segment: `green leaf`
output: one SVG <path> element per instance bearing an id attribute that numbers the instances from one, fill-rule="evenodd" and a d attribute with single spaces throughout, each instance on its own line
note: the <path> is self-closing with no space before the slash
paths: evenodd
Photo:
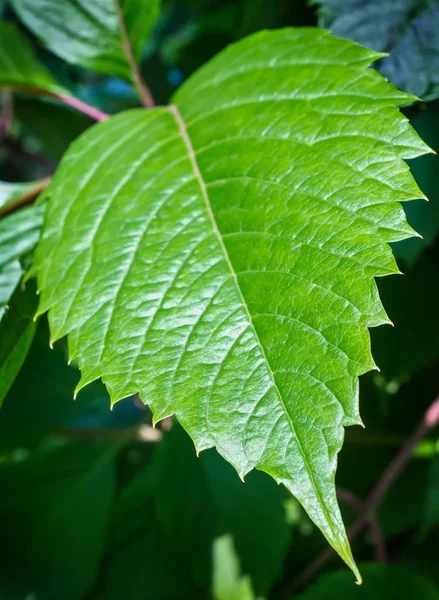
<path id="1" fill-rule="evenodd" d="M 244 486 L 239 480 L 231 467 L 213 450 L 203 453 L 198 459 L 193 451 L 193 444 L 179 426 L 174 425 L 171 432 L 165 435 L 155 455 L 154 466 L 157 473 L 157 486 L 155 495 L 156 509 L 163 531 L 176 550 L 189 552 L 193 571 L 197 579 L 210 591 L 210 582 L 203 576 L 211 571 L 209 560 L 210 550 L 215 538 L 227 532 L 232 535 L 245 573 L 251 576 L 255 592 L 266 593 L 281 574 L 290 539 L 290 529 L 286 521 L 284 506 L 284 492 L 265 474 L 258 472 L 249 473 Z"/>
<path id="2" fill-rule="evenodd" d="M 77 360 L 83 374 L 78 389 L 101 376 L 113 402 L 137 392 L 150 405 L 156 421 L 174 413 L 193 439 L 199 452 L 215 445 L 221 455 L 234 465 L 242 478 L 255 467 L 267 472 L 296 496 L 330 542 L 358 576 L 337 504 L 334 482 L 337 454 L 343 443 L 343 426 L 361 423 L 358 406 L 358 376 L 374 367 L 367 328 L 389 321 L 378 297 L 374 276 L 398 272 L 388 242 L 412 236 L 399 201 L 423 197 L 403 160 L 429 151 L 394 105 L 411 101 L 412 97 L 395 89 L 367 65 L 380 55 L 317 29 L 288 29 L 256 34 L 225 50 L 199 71 L 178 92 L 171 107 L 128 111 L 90 129 L 68 150 L 48 192 L 51 198 L 43 238 L 37 249 L 34 268 L 41 292 L 40 315 L 48 310 L 52 342 L 68 334 L 70 357 Z"/>
<path id="3" fill-rule="evenodd" d="M 21 278 L 23 271 L 20 263 L 18 259 L 25 255 L 33 249 L 38 240 L 43 220 L 45 206 L 32 206 L 23 209 L 0 220 L 0 321 L 4 314 L 10 299 Z"/>
<path id="4" fill-rule="evenodd" d="M 161 531 L 154 507 L 155 475 L 152 469 L 147 468 L 142 470 L 122 491 L 116 500 L 112 516 L 109 545 L 105 563 L 106 567 L 101 578 L 100 593 L 96 596 L 101 600 L 137 600 L 145 596 L 145 589 L 148 593 L 148 598 L 164 600 L 207 600 L 192 583 L 187 563 L 190 556 L 187 551 L 176 553 Z"/>
<path id="5" fill-rule="evenodd" d="M 335 34 L 352 40 L 381 52 L 387 52 L 389 56 L 380 61 L 378 68 L 382 74 L 400 88 L 427 100 L 439 97 L 439 40 L 437 33 L 439 26 L 439 0 L 398 0 L 391 2 L 382 2 L 382 0 L 312 0 L 315 4 L 320 5 L 320 24 L 331 29 Z"/>
<path id="6" fill-rule="evenodd" d="M 94 584 L 97 577 L 103 552 L 115 488 L 115 477 L 113 453 L 108 451 L 108 447 L 93 446 L 81 444 L 71 444 L 60 448 L 35 454 L 20 462 L 1 462 L 0 467 L 0 479 L 3 491 L 0 500 L 0 517 L 2 524 L 2 544 L 0 550 L 0 578 L 24 581 L 30 586 L 27 592 L 45 600 L 81 600 Z M 18 596 L 10 600 L 22 600 L 23 596 Z"/>
<path id="7" fill-rule="evenodd" d="M 401 258 L 410 265 L 418 259 L 421 252 L 426 246 L 431 246 L 439 232 L 439 192 L 437 184 L 437 174 L 439 166 L 439 156 L 430 154 L 417 158 L 409 163 L 412 172 L 419 185 L 429 200 L 428 204 L 421 200 L 406 204 L 405 208 L 409 223 L 421 234 L 423 238 L 413 238 L 399 242 L 394 245 L 394 252 L 397 259 Z M 434 150 L 439 150 L 439 100 L 426 105 L 421 105 L 421 109 L 410 122 L 424 141 L 426 141 Z"/>
<path id="8" fill-rule="evenodd" d="M 129 79 L 132 78 L 126 54 L 124 32 L 128 37 L 135 59 L 140 60 L 145 43 L 158 15 L 160 0 L 103 0 L 99 3 L 85 0 L 12 0 L 11 4 L 28 28 L 53 52 L 65 60 L 106 74 L 110 74 Z"/>
<path id="9" fill-rule="evenodd" d="M 65 90 L 57 84 L 50 74 L 46 69 L 37 59 L 30 44 L 13 23 L 5 22 L 0 20 L 0 86 L 4 87 L 7 86 L 25 88 L 36 88 L 50 93 L 59 94 L 65 94 Z"/>
<path id="10" fill-rule="evenodd" d="M 345 572 L 338 571 L 321 576 L 318 581 L 302 594 L 293 597 L 298 600 L 332 600 L 336 598 L 343 598 L 343 600 L 384 600 L 404 598 L 404 600 L 439 600 L 439 589 L 426 578 L 405 568 L 404 569 L 397 567 L 371 563 L 365 563 L 361 568 L 364 578 L 364 583 L 358 588 L 354 586 Z"/>
<path id="11" fill-rule="evenodd" d="M 17 448 L 32 448 L 39 444 L 48 436 L 68 423 L 73 417 L 83 414 L 91 409 L 103 409 L 108 406 L 108 397 L 103 386 L 97 382 L 87 388 L 76 402 L 72 402 L 72 390 L 78 380 L 79 374 L 75 367 L 66 365 L 66 348 L 61 344 L 51 350 L 48 344 L 49 334 L 47 324 L 44 319 L 39 321 L 38 328 L 28 355 L 21 370 L 6 397 L 0 412 L 0 454 L 9 454 Z M 30 281 L 26 286 L 26 292 L 29 285 Z"/>
<path id="12" fill-rule="evenodd" d="M 372 334 L 372 346 L 377 364 L 383 377 L 388 381 L 395 379 L 402 381 L 406 380 L 430 362 L 439 357 L 439 313 L 438 309 L 439 289 L 439 270 L 434 259 L 426 252 L 419 260 L 415 267 L 407 270 L 404 276 L 381 280 L 379 285 L 380 295 L 395 327 L 385 327 L 374 330 Z"/>
<path id="13" fill-rule="evenodd" d="M 214 566 L 213 583 L 213 594 L 214 600 L 256 600 L 252 588 L 250 579 L 246 576 L 241 576 L 239 560 L 233 544 L 233 538 L 228 534 L 216 539 L 213 546 L 213 562 Z"/>
<path id="14" fill-rule="evenodd" d="M 26 290 L 17 289 L 12 299 L 10 308 L 7 313 L 6 317 L 0 322 L 0 408 L 5 397 L 12 385 L 26 358 L 36 331 L 36 324 L 33 319 L 37 306 L 37 297 L 35 293 L 34 285 L 29 285 Z"/>
<path id="15" fill-rule="evenodd" d="M 0 181 L 0 208 L 6 208 L 11 205 L 15 199 L 19 198 L 25 193 L 33 188 L 37 182 L 19 183 L 13 183 Z"/>

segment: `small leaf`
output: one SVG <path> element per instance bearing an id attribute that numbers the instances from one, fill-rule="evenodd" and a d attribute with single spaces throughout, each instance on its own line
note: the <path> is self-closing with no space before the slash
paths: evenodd
<path id="1" fill-rule="evenodd" d="M 22 366 L 30 348 L 36 329 L 36 324 L 33 319 L 37 306 L 37 298 L 33 285 L 29 285 L 26 290 L 18 289 L 12 299 L 10 308 L 7 312 L 6 317 L 0 322 L 0 408 L 4 399 Z"/>
<path id="2" fill-rule="evenodd" d="M 439 27 L 439 0 L 409 0 L 397 0 L 393 2 L 384 2 L 378 0 L 312 0 L 320 6 L 320 24 L 331 29 L 335 34 L 352 40 L 381 52 L 385 52 L 390 55 L 379 62 L 378 70 L 398 87 L 419 97 L 429 100 L 439 97 L 439 38 L 437 34 Z"/>
<path id="3" fill-rule="evenodd" d="M 11 0 L 11 4 L 28 28 L 53 52 L 65 60 L 106 74 L 110 74 L 128 79 L 132 77 L 125 52 L 123 36 L 120 19 L 122 19 L 135 58 L 139 61 L 147 38 L 158 16 L 159 0 L 103 0 L 99 2 L 90 2 L 90 0 Z"/>
<path id="4" fill-rule="evenodd" d="M 302 594 L 294 596 L 295 600 L 332 600 L 336 598 L 343 598 L 343 600 L 387 600 L 391 599 L 418 600 L 439 600 L 439 589 L 428 579 L 415 572 L 398 567 L 371 563 L 365 563 L 361 568 L 364 578 L 364 583 L 358 588 L 354 586 L 345 572 L 338 571 L 321 576 L 318 581 Z"/>
<path id="5" fill-rule="evenodd" d="M 252 588 L 250 579 L 246 576 L 241 576 L 240 570 L 239 559 L 236 553 L 233 543 L 233 538 L 228 534 L 216 539 L 213 546 L 213 564 L 214 568 L 213 577 L 213 594 L 214 600 L 256 600 Z"/>
<path id="6" fill-rule="evenodd" d="M 23 272 L 18 258 L 22 257 L 33 249 L 38 240 L 43 220 L 45 206 L 32 206 L 23 209 L 0 220 L 0 321 L 3 316 L 10 299 L 21 278 Z"/>
<path id="7" fill-rule="evenodd" d="M 45 67 L 35 57 L 31 46 L 24 36 L 13 23 L 5 22 L 0 20 L 0 87 L 8 86 L 25 88 L 36 88 L 50 93 L 59 94 L 65 94 L 65 90 L 57 84 Z"/>
<path id="8" fill-rule="evenodd" d="M 398 202 L 423 196 L 403 160 L 429 151 L 394 105 L 413 101 L 366 66 L 380 55 L 317 29 L 289 29 L 255 34 L 226 49 L 201 69 L 179 90 L 171 107 L 128 111 L 90 129 L 69 149 L 47 193 L 51 197 L 43 237 L 36 251 L 34 268 L 41 292 L 40 315 L 48 310 L 52 342 L 68 334 L 70 356 L 78 361 L 82 374 L 78 390 L 101 376 L 114 402 L 137 392 L 151 407 L 156 421 L 174 413 L 200 451 L 214 446 L 243 476 L 255 467 L 267 472 L 296 496 L 336 550 L 358 576 L 338 507 L 334 483 L 337 455 L 343 442 L 344 426 L 361 423 L 358 405 L 358 376 L 374 367 L 367 328 L 388 322 L 373 277 L 399 272 L 387 243 L 414 235 Z"/>

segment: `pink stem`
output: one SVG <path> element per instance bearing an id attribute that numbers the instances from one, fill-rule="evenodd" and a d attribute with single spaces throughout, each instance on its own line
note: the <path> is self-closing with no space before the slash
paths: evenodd
<path id="1" fill-rule="evenodd" d="M 359 535 L 364 528 L 370 527 L 376 553 L 380 560 L 386 560 L 384 541 L 375 516 L 375 511 L 388 489 L 403 469 L 410 458 L 415 447 L 431 430 L 439 424 L 439 395 L 427 410 L 418 426 L 383 472 L 363 505 L 363 509 L 356 520 L 347 531 L 348 538 L 352 541 Z M 306 567 L 298 577 L 286 585 L 282 598 L 286 600 L 293 593 L 307 584 L 314 576 L 335 554 L 333 548 L 326 548 Z M 342 496 L 347 500 L 346 492 L 342 492 Z M 350 500 L 352 504 L 352 496 Z"/>
<path id="2" fill-rule="evenodd" d="M 382 531 L 378 522 L 376 518 L 371 518 L 369 522 L 369 529 L 372 539 L 373 547 L 374 545 L 376 559 L 378 562 L 385 563 L 387 562 L 387 552 L 385 540 Z"/>
<path id="3" fill-rule="evenodd" d="M 67 96 L 57 95 L 56 98 L 66 105 L 76 109 L 77 110 L 97 121 L 103 121 L 108 119 L 109 115 L 91 106 L 79 99 L 71 96 Z"/>

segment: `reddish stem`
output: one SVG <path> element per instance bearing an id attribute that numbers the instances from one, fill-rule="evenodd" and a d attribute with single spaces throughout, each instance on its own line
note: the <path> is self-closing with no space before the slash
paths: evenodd
<path id="1" fill-rule="evenodd" d="M 368 497 L 357 519 L 347 531 L 348 539 L 353 541 L 366 526 L 370 527 L 378 560 L 386 561 L 386 555 L 384 541 L 375 516 L 376 509 L 391 485 L 401 472 L 409 460 L 415 447 L 429 432 L 439 424 L 439 395 L 425 413 L 420 423 L 381 475 Z M 332 548 L 326 548 L 307 566 L 297 578 L 287 585 L 282 596 L 285 600 L 290 597 L 292 593 L 306 585 L 313 577 L 335 554 Z"/>
<path id="2" fill-rule="evenodd" d="M 77 110 L 97 121 L 103 121 L 108 119 L 109 115 L 91 106 L 79 99 L 72 96 L 67 96 L 57 95 L 56 98 L 60 101 L 66 105 L 76 109 Z"/>
<path id="3" fill-rule="evenodd" d="M 3 140 L 8 134 L 10 130 L 13 120 L 13 101 L 12 94 L 8 89 L 4 93 L 4 97 L 1 109 L 0 116 L 0 140 Z"/>
<path id="4" fill-rule="evenodd" d="M 152 108 L 156 106 L 154 99 L 150 90 L 144 81 L 135 57 L 133 51 L 125 23 L 123 14 L 118 0 L 114 0 L 114 4 L 118 20 L 122 41 L 123 48 L 134 79 L 135 84 L 142 102 L 146 108 Z"/>

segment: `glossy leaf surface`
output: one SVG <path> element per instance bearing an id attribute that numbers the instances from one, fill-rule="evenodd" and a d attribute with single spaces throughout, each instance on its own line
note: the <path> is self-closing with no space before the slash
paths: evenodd
<path id="1" fill-rule="evenodd" d="M 91 2 L 86 0 L 12 0 L 12 5 L 26 25 L 52 51 L 65 60 L 103 73 L 131 79 L 131 75 L 125 52 L 122 27 L 126 30 L 135 58 L 139 61 L 145 43 L 158 15 L 159 0 L 103 0 Z"/>
<path id="2" fill-rule="evenodd" d="M 43 219 L 44 206 L 25 208 L 0 220 L 0 320 L 3 316 L 9 300 L 20 280 L 23 272 L 19 259 L 33 249 L 38 240 Z"/>
<path id="3" fill-rule="evenodd" d="M 171 107 L 126 112 L 92 128 L 73 144 L 49 188 L 50 207 L 34 267 L 41 293 L 40 314 L 48 310 L 53 341 L 68 334 L 70 353 L 83 371 L 79 388 L 101 376 L 114 402 L 136 392 L 153 409 L 155 421 L 174 413 L 193 439 L 198 451 L 214 446 L 243 476 L 254 467 L 264 470 L 289 488 L 346 562 L 355 568 L 337 504 L 334 482 L 337 455 L 343 441 L 343 426 L 361 423 L 358 405 L 358 376 L 374 367 L 367 328 L 388 322 L 373 277 L 398 272 L 388 243 L 414 235 L 398 202 L 422 196 L 403 160 L 429 151 L 394 105 L 413 100 L 366 66 L 380 55 L 317 29 L 289 29 L 256 34 L 225 50 L 193 76 L 176 95 Z"/>
<path id="4" fill-rule="evenodd" d="M 5 22 L 0 20 L 0 86 L 6 86 L 26 88 L 35 88 L 49 92 L 56 93 L 65 93 L 65 90 L 57 84 L 45 67 L 37 60 L 29 43 L 13 23 Z"/>

